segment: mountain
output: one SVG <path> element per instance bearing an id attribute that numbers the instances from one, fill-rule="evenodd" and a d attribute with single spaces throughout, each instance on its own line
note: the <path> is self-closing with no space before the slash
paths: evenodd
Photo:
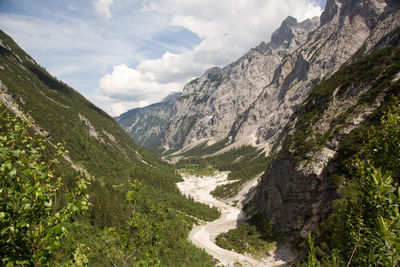
<path id="1" fill-rule="evenodd" d="M 271 226 L 270 222 L 296 246 L 311 233 L 319 238 L 319 255 L 330 251 L 343 251 L 341 264 L 349 263 L 362 252 L 369 257 L 362 265 L 367 265 L 376 251 L 369 250 L 370 245 L 396 251 L 398 240 L 399 167 L 383 157 L 375 170 L 373 158 L 384 148 L 397 156 L 392 162 L 398 162 L 398 146 L 386 145 L 386 140 L 400 137 L 384 131 L 383 118 L 399 105 L 400 89 L 400 3 L 393 0 L 329 0 L 321 17 L 300 22 L 289 16 L 273 34 L 270 42 L 260 44 L 233 63 L 223 68 L 212 68 L 185 86 L 182 94 L 171 95 L 159 103 L 129 111 L 114 120 L 67 85 L 53 77 L 24 52 L 4 33 L 0 31 L 0 99 L 3 104 L 2 115 L 8 110 L 32 123 L 35 130 L 47 146 L 44 160 L 50 160 L 58 152 L 55 144 L 64 142 L 69 154 L 55 166 L 57 173 L 63 177 L 63 192 L 72 188 L 77 175 L 90 177 L 89 198 L 92 205 L 86 215 L 78 218 L 68 226 L 70 234 L 63 244 L 62 259 L 76 252 L 72 244 L 77 241 L 90 249 L 88 256 L 92 266 L 134 264 L 157 265 L 158 260 L 165 266 L 213 265 L 211 258 L 188 243 L 187 234 L 197 219 L 210 220 L 219 217 L 216 210 L 197 203 L 180 195 L 175 185 L 181 179 L 174 167 L 165 163 L 157 156 L 136 144 L 124 129 L 138 142 L 156 151 L 174 152 L 182 158 L 177 166 L 230 171 L 228 178 L 234 181 L 213 194 L 232 198 L 232 187 L 241 186 L 262 172 L 257 188 L 251 191 L 252 201 L 246 200 L 248 214 L 253 215 L 262 231 Z M 363 177 L 371 175 L 383 185 L 373 192 L 362 192 L 352 169 L 355 156 L 362 156 L 371 139 L 382 135 L 383 141 L 370 149 L 372 156 L 363 161 L 368 167 L 358 169 Z M 371 212 L 367 209 L 361 193 L 368 193 L 367 201 L 390 192 L 384 203 Z M 390 222 L 381 210 L 393 204 L 395 208 Z M 379 228 L 380 237 L 367 238 Z M 136 221 L 130 221 L 130 212 L 136 214 Z M 379 225 L 375 229 L 368 228 L 370 224 Z M 132 248 L 137 254 L 130 258 Z M 388 230 L 398 231 L 393 235 Z M 388 179 L 392 174 L 394 182 Z"/>
<path id="2" fill-rule="evenodd" d="M 182 179 L 175 169 L 147 150 L 137 145 L 115 121 L 108 115 L 66 84 L 51 76 L 45 69 L 40 66 L 9 37 L 0 30 L 0 125 L 6 125 L 5 132 L 1 132 L 2 142 L 8 138 L 11 122 L 6 123 L 8 111 L 32 124 L 32 136 L 38 135 L 43 141 L 44 154 L 40 161 L 48 162 L 58 154 L 58 143 L 64 144 L 69 153 L 59 160 L 58 164 L 51 164 L 57 175 L 61 176 L 63 186 L 57 198 L 58 205 L 62 205 L 65 193 L 72 189 L 80 174 L 90 180 L 88 192 L 91 205 L 85 216 L 73 219 L 74 223 L 64 226 L 68 228 L 69 234 L 61 243 L 61 250 L 53 259 L 65 259 L 75 251 L 74 244 L 79 243 L 84 247 L 91 266 L 134 264 L 141 262 L 159 261 L 164 265 L 185 265 L 197 262 L 212 265 L 212 260 L 206 253 L 197 249 L 186 240 L 188 232 L 195 221 L 192 216 L 206 220 L 219 217 L 218 211 L 188 199 L 180 194 L 175 184 Z M 132 185 L 138 190 L 138 183 L 134 184 L 135 178 L 143 187 L 135 199 L 136 226 L 129 225 L 132 196 L 128 199 Z M 2 259 L 12 256 L 19 257 L 18 261 L 29 259 L 30 249 L 19 253 L 2 255 Z M 166 99 L 165 105 L 169 105 L 176 96 Z M 1 192 L 2 203 L 4 197 L 11 201 L 5 194 L 2 187 Z M 171 239 L 170 229 L 174 229 L 174 235 Z M 3 215 L 1 225 L 3 233 L 4 219 Z M 19 244 L 14 249 L 24 249 Z M 26 228 L 22 224 L 21 231 Z"/>
<path id="3" fill-rule="evenodd" d="M 393 97 L 400 97 L 400 86 L 398 77 L 400 72 L 400 47 L 391 47 L 381 49 L 346 66 L 311 90 L 310 95 L 291 117 L 281 136 L 282 148 L 275 157 L 271 165 L 263 175 L 255 199 L 259 208 L 265 211 L 268 219 L 274 222 L 282 232 L 289 233 L 293 241 L 298 237 L 306 238 L 313 228 L 325 220 L 332 211 L 332 200 L 339 197 L 337 190 L 342 181 L 338 181 L 339 177 L 348 172 L 347 168 L 351 158 L 355 155 L 366 140 L 367 132 L 371 130 L 372 125 L 379 126 L 379 119 L 388 109 L 389 103 L 393 103 Z"/>
<path id="4" fill-rule="evenodd" d="M 312 229 L 326 219 L 332 210 L 332 200 L 338 197 L 336 179 L 345 171 L 349 158 L 357 152 L 357 143 L 364 142 L 366 127 L 379 124 L 379 120 L 394 96 L 399 96 L 398 76 L 400 72 L 399 58 L 400 34 L 400 13 L 398 6 L 392 6 L 391 2 L 375 1 L 328 1 L 327 6 L 321 17 L 321 27 L 310 36 L 309 43 L 322 45 L 320 54 L 308 69 L 309 78 L 322 77 L 317 86 L 312 87 L 308 80 L 300 81 L 294 85 L 295 90 L 291 88 L 282 100 L 282 105 L 288 103 L 290 91 L 298 92 L 302 85 L 307 90 L 307 94 L 301 96 L 301 103 L 289 117 L 274 146 L 276 157 L 261 179 L 256 199 L 258 207 L 266 211 L 268 219 L 274 222 L 282 232 L 290 233 L 293 239 L 299 236 L 305 238 Z M 310 46 L 306 44 L 300 51 L 296 52 L 297 57 L 310 50 Z M 334 25 L 338 29 L 328 35 L 321 35 Z M 331 63 L 334 68 L 323 68 Z M 317 68 L 313 72 L 314 66 L 321 69 L 320 75 Z M 360 131 L 364 131 L 364 137 L 360 137 Z M 344 48 L 345 44 L 352 48 Z"/>
<path id="5" fill-rule="evenodd" d="M 156 103 L 146 107 L 133 109 L 120 115 L 116 120 L 135 141 L 139 145 L 158 151 L 161 146 L 161 141 L 167 126 L 167 124 L 173 113 L 173 105 L 181 95 L 181 93 L 171 93 L 159 103 Z"/>
<path id="6" fill-rule="evenodd" d="M 273 78 L 273 71 L 286 55 L 298 48 L 299 44 L 306 42 L 307 32 L 317 29 L 318 19 L 308 20 L 298 24 L 294 18 L 288 17 L 281 26 L 272 36 L 271 42 L 267 44 L 261 44 L 233 63 L 224 68 L 212 68 L 199 78 L 191 82 L 184 87 L 182 96 L 175 104 L 176 113 L 169 122 L 170 127 L 166 131 L 164 144 L 166 149 L 186 146 L 194 142 L 211 139 L 216 142 L 228 137 L 232 138 L 231 142 L 237 142 L 255 145 L 257 141 L 253 134 L 246 135 L 243 139 L 236 138 L 237 132 L 235 128 L 239 122 L 248 112 L 256 100 Z"/>
<path id="7" fill-rule="evenodd" d="M 388 33 L 398 26 L 398 20 L 391 15 L 397 7 L 396 1 L 328 1 L 326 8 L 320 18 L 315 18 L 300 22 L 289 16 L 272 35 L 269 43 L 262 43 L 231 64 L 223 68 L 210 68 L 205 74 L 185 85 L 182 95 L 174 104 L 171 115 L 164 133 L 160 135 L 160 146 L 167 151 L 174 151 L 193 144 L 207 141 L 211 144 L 229 137 L 231 147 L 249 144 L 263 149 L 268 155 L 296 107 L 304 101 L 313 87 L 334 73 L 356 53 L 369 38 L 370 46 L 375 41 L 369 36 Z M 150 131 L 140 133 L 148 137 L 152 135 Z M 382 22 L 386 17 L 388 22 Z"/>

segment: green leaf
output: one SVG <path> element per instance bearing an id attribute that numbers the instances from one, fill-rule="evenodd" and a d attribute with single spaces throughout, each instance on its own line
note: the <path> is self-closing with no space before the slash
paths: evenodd
<path id="1" fill-rule="evenodd" d="M 17 169 L 16 168 L 12 168 L 10 172 L 9 171 L 9 175 L 12 177 L 15 177 L 17 173 Z"/>

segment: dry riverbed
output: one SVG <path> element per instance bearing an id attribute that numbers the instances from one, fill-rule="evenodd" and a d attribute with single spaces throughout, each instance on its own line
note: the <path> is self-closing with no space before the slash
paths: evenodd
<path id="1" fill-rule="evenodd" d="M 245 266 L 273 266 L 285 264 L 289 260 L 295 258 L 289 250 L 281 247 L 275 252 L 270 252 L 271 257 L 266 259 L 256 259 L 250 256 L 223 249 L 215 244 L 215 240 L 216 236 L 235 228 L 247 219 L 245 214 L 238 208 L 216 199 L 210 194 L 217 186 L 233 182 L 227 180 L 227 173 L 223 172 L 219 172 L 213 176 L 198 177 L 184 174 L 182 174 L 184 181 L 176 184 L 183 195 L 192 197 L 196 201 L 218 208 L 222 214 L 220 218 L 214 221 L 205 223 L 194 228 L 189 235 L 189 239 L 198 247 L 203 249 L 219 261 L 223 266 L 232 266 L 237 262 Z M 241 190 L 241 194 L 248 193 Z"/>

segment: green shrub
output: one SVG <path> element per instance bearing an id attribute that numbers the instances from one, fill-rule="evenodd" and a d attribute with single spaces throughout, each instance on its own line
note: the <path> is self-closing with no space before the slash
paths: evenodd
<path id="1" fill-rule="evenodd" d="M 0 230 L 0 256 L 2 264 L 7 266 L 20 265 L 43 265 L 60 264 L 58 257 L 62 247 L 62 243 L 67 233 L 67 225 L 74 217 L 88 209 L 87 181 L 82 178 L 78 178 L 74 187 L 64 196 L 66 200 L 61 204 L 57 202 L 57 197 L 61 197 L 62 178 L 54 174 L 53 165 L 58 163 L 57 158 L 47 162 L 43 157 L 46 147 L 43 140 L 39 136 L 31 135 L 32 129 L 30 124 L 16 117 L 12 117 L 6 109 L 1 113 L 0 136 Z M 75 255 L 71 255 L 66 265 L 87 263 L 87 257 L 81 253 L 81 244 L 75 244 L 76 248 Z M 57 156 L 61 157 L 64 152 L 60 144 Z"/>

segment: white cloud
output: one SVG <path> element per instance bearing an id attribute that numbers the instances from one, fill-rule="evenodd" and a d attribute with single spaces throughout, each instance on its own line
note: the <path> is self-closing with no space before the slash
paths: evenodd
<path id="1" fill-rule="evenodd" d="M 133 61 L 137 58 L 142 59 L 140 54 L 131 43 L 107 32 L 102 31 L 102 29 L 85 21 L 80 19 L 59 17 L 60 22 L 52 22 L 44 19 L 20 15 L 16 15 L 0 14 L 0 23 L 24 49 L 35 58 L 41 58 L 43 54 L 46 62 L 63 62 L 62 67 L 53 68 L 56 74 L 64 74 L 64 70 L 72 73 L 74 64 L 80 70 L 90 66 L 96 68 L 98 72 L 104 72 L 114 64 L 129 61 Z M 51 68 L 52 63 L 46 64 L 46 68 Z"/>
<path id="2" fill-rule="evenodd" d="M 108 19 L 112 17 L 111 16 L 110 8 L 113 3 L 113 0 L 95 0 L 93 4 L 94 4 L 95 9 L 98 13 L 99 15 L 103 16 Z"/>
<path id="3" fill-rule="evenodd" d="M 201 42 L 191 50 L 185 51 L 179 54 L 167 52 L 161 57 L 156 59 L 143 61 L 133 69 L 123 65 L 116 66 L 111 73 L 107 74 L 100 80 L 98 91 L 100 100 L 105 95 L 113 104 L 108 111 L 116 115 L 127 107 L 143 101 L 152 102 L 160 100 L 172 91 L 181 90 L 187 81 L 202 74 L 206 69 L 212 66 L 224 66 L 235 60 L 253 47 L 257 45 L 262 41 L 268 41 L 272 33 L 288 15 L 295 17 L 300 21 L 311 17 L 320 15 L 321 9 L 315 0 L 266 0 L 262 1 L 256 0 L 167 0 L 154 0 L 143 7 L 142 11 L 154 16 L 161 14 L 170 16 L 170 25 L 186 28 L 201 38 Z"/>
<path id="4" fill-rule="evenodd" d="M 99 86 L 96 90 L 99 94 L 96 100 L 101 103 L 108 103 L 110 107 L 106 110 L 113 116 L 118 115 L 130 108 L 147 105 L 155 102 L 161 100 L 164 96 L 173 91 L 177 91 L 182 84 L 174 82 L 162 83 L 156 82 L 154 76 L 151 72 L 139 71 L 122 64 L 114 67 L 111 73 L 107 74 L 100 79 Z"/>
<path id="5" fill-rule="evenodd" d="M 67 9 L 71 11 L 77 11 L 78 10 L 76 6 L 75 7 L 74 3 L 70 3 L 67 5 Z"/>

